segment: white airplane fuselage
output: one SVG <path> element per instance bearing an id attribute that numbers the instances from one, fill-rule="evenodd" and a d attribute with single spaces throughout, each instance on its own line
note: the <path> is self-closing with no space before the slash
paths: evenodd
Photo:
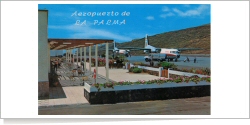
<path id="1" fill-rule="evenodd" d="M 149 45 L 148 38 L 147 40 L 147 36 L 146 34 L 145 41 L 145 49 L 150 49 L 148 50 L 144 50 L 145 53 L 158 53 L 162 55 L 163 53 L 165 57 L 160 59 L 162 62 L 162 60 L 166 60 L 171 59 L 169 60 L 175 59 L 177 61 L 178 58 L 180 58 L 180 55 L 178 49 L 173 49 L 161 48 L 157 48 L 153 46 Z M 149 59 L 153 57 L 147 56 L 146 56 L 144 57 L 146 61 L 149 60 L 151 60 Z"/>
<path id="2" fill-rule="evenodd" d="M 162 54 L 166 54 L 167 56 L 166 55 L 167 59 L 173 59 L 180 58 L 180 55 L 178 50 L 176 49 L 170 49 L 162 48 L 160 53 Z"/>
<path id="3" fill-rule="evenodd" d="M 120 50 L 115 52 L 118 52 L 116 53 L 122 54 L 126 54 L 127 53 L 126 50 Z"/>

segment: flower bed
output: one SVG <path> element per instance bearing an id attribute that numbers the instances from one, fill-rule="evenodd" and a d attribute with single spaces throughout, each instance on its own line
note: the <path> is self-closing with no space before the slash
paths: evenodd
<path id="1" fill-rule="evenodd" d="M 123 81 L 110 83 L 100 84 L 94 84 L 92 85 L 86 84 L 84 90 L 84 94 L 85 98 L 89 101 L 90 104 L 112 104 L 122 102 L 146 101 L 151 100 L 160 100 L 180 98 L 198 97 L 203 96 L 210 96 L 210 77 L 208 78 L 190 78 L 178 77 L 180 78 L 172 79 L 159 79 L 147 81 L 141 80 L 139 80 L 136 82 Z"/>

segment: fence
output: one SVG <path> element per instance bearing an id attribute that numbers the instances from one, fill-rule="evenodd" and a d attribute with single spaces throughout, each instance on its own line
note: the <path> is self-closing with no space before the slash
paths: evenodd
<path id="1" fill-rule="evenodd" d="M 163 67 L 156 68 L 144 66 L 137 66 L 138 68 L 147 69 L 145 70 L 155 71 L 159 72 L 159 77 L 164 77 L 169 78 L 169 74 L 173 74 L 177 75 L 186 76 L 190 77 L 196 75 L 199 77 L 207 77 L 207 75 L 196 74 L 192 73 L 184 72 L 172 70 L 170 68 L 167 70 L 168 69 L 163 69 Z M 134 65 L 130 63 L 127 63 L 126 65 L 126 69 L 129 69 L 130 67 L 134 67 Z"/>
<path id="2" fill-rule="evenodd" d="M 199 77 L 207 77 L 207 75 L 196 74 L 192 73 L 185 72 L 177 71 L 169 69 L 168 70 L 168 77 L 166 78 L 169 78 L 169 74 L 173 74 L 177 75 L 186 76 L 190 77 L 195 75 Z"/>
<path id="3" fill-rule="evenodd" d="M 138 65 L 137 67 L 143 69 L 153 71 L 159 72 L 159 75 L 157 76 L 161 77 L 162 75 L 162 73 L 163 67 L 155 68 L 151 67 L 143 66 Z M 128 63 L 125 65 L 126 69 L 130 69 L 131 67 L 135 67 L 133 64 L 129 63 Z"/>

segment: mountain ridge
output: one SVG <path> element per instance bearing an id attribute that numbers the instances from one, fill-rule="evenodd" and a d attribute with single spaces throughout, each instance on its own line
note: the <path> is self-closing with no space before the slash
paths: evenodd
<path id="1" fill-rule="evenodd" d="M 158 48 L 200 48 L 203 50 L 201 50 L 184 51 L 180 53 L 187 54 L 210 54 L 211 46 L 211 25 L 209 24 L 199 26 L 173 31 L 166 32 L 153 35 L 148 37 L 149 44 Z M 145 38 L 139 38 L 137 39 L 133 39 L 132 41 L 121 43 L 116 43 L 117 48 L 122 47 L 139 47 L 143 48 L 145 44 Z M 136 51 L 137 54 L 143 54 L 143 51 Z M 113 43 L 110 43 L 110 48 L 113 48 Z"/>

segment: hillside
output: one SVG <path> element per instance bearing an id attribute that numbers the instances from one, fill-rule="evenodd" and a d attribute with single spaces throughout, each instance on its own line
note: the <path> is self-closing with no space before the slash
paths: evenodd
<path id="1" fill-rule="evenodd" d="M 184 29 L 176 31 L 166 32 L 165 33 L 157 34 L 152 36 L 148 36 L 148 38 L 150 45 L 161 48 L 201 48 L 204 50 L 186 51 L 181 52 L 184 54 L 210 54 L 210 44 L 211 46 L 210 37 L 210 24 L 206 24 L 208 25 L 203 25 L 201 26 Z M 145 40 L 144 36 L 143 38 L 135 39 L 129 42 L 119 43 L 117 43 L 117 47 L 119 48 L 120 47 L 144 47 Z M 142 51 L 136 51 L 136 53 L 141 54 L 144 52 Z M 113 44 L 110 44 L 110 48 L 113 48 Z"/>

